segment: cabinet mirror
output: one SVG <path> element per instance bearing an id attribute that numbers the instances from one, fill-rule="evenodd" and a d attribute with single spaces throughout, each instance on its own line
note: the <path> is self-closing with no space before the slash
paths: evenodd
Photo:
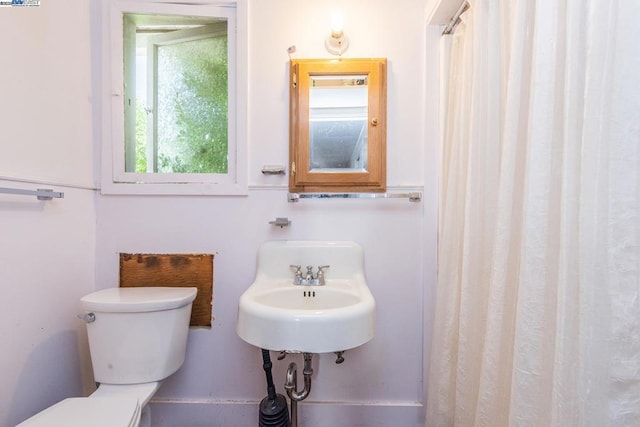
<path id="1" fill-rule="evenodd" d="M 289 187 L 291 192 L 382 192 L 386 190 L 386 58 L 370 59 L 303 59 L 291 61 L 290 78 L 290 174 Z"/>

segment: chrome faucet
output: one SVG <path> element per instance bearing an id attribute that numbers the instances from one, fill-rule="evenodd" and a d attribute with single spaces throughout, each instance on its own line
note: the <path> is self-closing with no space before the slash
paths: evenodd
<path id="1" fill-rule="evenodd" d="M 313 266 L 306 266 L 307 270 L 304 277 L 300 265 L 290 265 L 290 268 L 296 269 L 294 276 L 294 285 L 313 286 L 321 286 L 325 285 L 325 271 L 323 271 L 331 266 L 327 265 L 317 266 L 317 273 L 314 278 L 313 271 Z"/>
<path id="2" fill-rule="evenodd" d="M 311 266 L 307 266 L 307 271 L 305 276 L 305 280 L 308 281 L 310 281 L 314 279 L 313 274 L 313 267 Z"/>

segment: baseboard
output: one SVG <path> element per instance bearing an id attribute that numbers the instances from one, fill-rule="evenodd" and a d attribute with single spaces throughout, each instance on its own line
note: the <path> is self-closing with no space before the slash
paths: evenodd
<path id="1" fill-rule="evenodd" d="M 378 402 L 318 402 L 311 401 L 298 403 L 298 422 L 301 427 L 424 427 L 424 406 L 418 402 L 396 402 L 392 401 Z M 254 427 L 258 425 L 258 401 L 182 400 L 172 400 L 159 399 L 151 401 L 152 427 Z"/>

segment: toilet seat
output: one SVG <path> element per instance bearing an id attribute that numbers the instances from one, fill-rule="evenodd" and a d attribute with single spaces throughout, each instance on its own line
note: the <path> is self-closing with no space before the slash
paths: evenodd
<path id="1" fill-rule="evenodd" d="M 38 413 L 15 427 L 51 427 L 55 426 L 74 427 L 136 427 L 140 425 L 143 409 L 160 386 L 162 382 L 150 382 L 148 383 L 119 385 L 109 384 L 101 384 L 94 393 L 88 397 L 80 398 L 68 398 Z"/>
<path id="2" fill-rule="evenodd" d="M 88 398 L 68 398 L 42 411 L 18 425 L 17 427 L 50 427 L 54 426 L 77 427 L 135 427 L 139 425 L 141 413 L 141 406 L 137 399 L 125 397 L 92 397 Z"/>

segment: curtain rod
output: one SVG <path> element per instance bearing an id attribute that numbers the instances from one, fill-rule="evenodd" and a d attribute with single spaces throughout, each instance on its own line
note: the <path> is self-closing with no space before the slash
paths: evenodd
<path id="1" fill-rule="evenodd" d="M 447 25 L 444 29 L 441 35 L 447 35 L 452 33 L 460 21 L 460 17 L 470 6 L 469 2 L 465 0 L 460 6 Z"/>

